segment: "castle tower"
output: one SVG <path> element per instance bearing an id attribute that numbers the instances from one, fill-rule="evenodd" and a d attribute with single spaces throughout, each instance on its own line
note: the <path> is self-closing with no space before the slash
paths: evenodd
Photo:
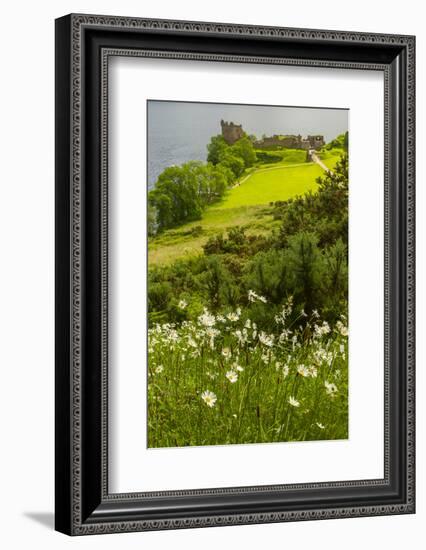
<path id="1" fill-rule="evenodd" d="M 234 124 L 232 121 L 228 122 L 221 120 L 222 135 L 226 142 L 230 145 L 234 144 L 238 140 L 244 136 L 244 132 L 241 125 Z"/>

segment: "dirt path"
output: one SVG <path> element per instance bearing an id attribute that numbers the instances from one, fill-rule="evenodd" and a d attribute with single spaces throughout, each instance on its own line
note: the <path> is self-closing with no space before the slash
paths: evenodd
<path id="1" fill-rule="evenodd" d="M 311 159 L 316 163 L 326 172 L 333 174 L 333 173 L 321 160 L 316 154 L 312 152 L 311 155 Z"/>

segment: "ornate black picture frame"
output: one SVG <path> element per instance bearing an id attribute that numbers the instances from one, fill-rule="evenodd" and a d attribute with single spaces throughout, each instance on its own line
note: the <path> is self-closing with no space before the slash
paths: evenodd
<path id="1" fill-rule="evenodd" d="M 414 294 L 415 40 L 413 36 L 390 35 L 131 18 L 72 14 L 56 20 L 56 448 L 56 530 L 75 535 L 319 519 L 415 513 L 414 407 Z M 108 491 L 108 456 L 107 251 L 107 195 L 108 189 L 107 148 L 108 99 L 107 92 L 108 58 L 115 55 L 161 58 L 292 65 L 381 71 L 384 75 L 385 161 L 384 203 L 385 211 L 385 290 L 384 479 L 288 485 L 238 487 L 145 493 L 115 494 Z"/>

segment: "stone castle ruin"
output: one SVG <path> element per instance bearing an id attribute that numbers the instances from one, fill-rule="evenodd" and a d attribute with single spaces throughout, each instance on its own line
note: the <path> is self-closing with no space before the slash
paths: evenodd
<path id="1" fill-rule="evenodd" d="M 300 135 L 278 135 L 276 134 L 269 137 L 264 137 L 260 140 L 254 141 L 254 147 L 260 149 L 275 149 L 279 148 L 300 149 L 308 150 L 313 149 L 318 149 L 325 145 L 324 135 L 308 135 L 305 139 Z M 245 135 L 242 125 L 238 125 L 231 122 L 221 121 L 222 136 L 230 146 Z"/>
<path id="2" fill-rule="evenodd" d="M 221 120 L 222 135 L 226 142 L 230 145 L 234 144 L 238 140 L 244 136 L 244 132 L 241 125 L 237 125 L 232 122 L 228 122 Z"/>

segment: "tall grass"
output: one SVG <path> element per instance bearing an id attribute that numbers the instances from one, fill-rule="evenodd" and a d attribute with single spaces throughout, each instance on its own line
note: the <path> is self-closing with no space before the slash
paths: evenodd
<path id="1" fill-rule="evenodd" d="M 178 325 L 167 323 L 150 328 L 148 336 L 149 359 L 148 372 L 148 447 L 163 447 L 293 441 L 344 439 L 348 437 L 348 334 L 345 317 L 333 327 L 320 320 L 316 311 L 307 319 L 303 312 L 295 317 L 290 299 L 276 318 L 274 330 L 267 333 L 260 331 L 250 317 L 250 307 L 267 307 L 264 298 L 250 291 L 249 298 L 251 305 L 243 314 L 240 309 L 221 315 L 214 315 L 207 310 L 194 321 L 186 321 Z M 186 308 L 187 304 L 182 301 L 179 307 Z"/>

